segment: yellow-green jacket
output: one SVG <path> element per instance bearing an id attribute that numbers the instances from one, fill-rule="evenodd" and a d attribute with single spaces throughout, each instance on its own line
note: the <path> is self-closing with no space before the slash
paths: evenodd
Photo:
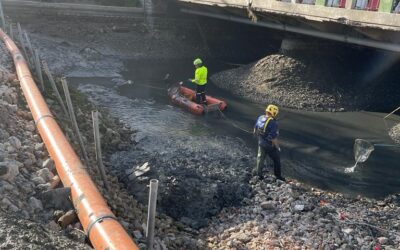
<path id="1" fill-rule="evenodd" d="M 208 69 L 204 66 L 200 66 L 202 67 L 197 68 L 195 72 L 195 78 L 191 81 L 194 83 L 198 85 L 205 85 L 207 82 Z"/>

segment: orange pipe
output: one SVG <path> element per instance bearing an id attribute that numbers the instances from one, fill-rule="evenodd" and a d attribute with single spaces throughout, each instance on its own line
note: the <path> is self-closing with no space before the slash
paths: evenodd
<path id="1" fill-rule="evenodd" d="M 71 197 L 81 223 L 94 248 L 100 250 L 109 250 L 113 249 L 118 250 L 138 250 L 138 248 L 131 238 L 116 219 L 99 192 L 87 172 L 85 167 L 67 140 L 65 136 L 53 117 L 48 107 L 34 81 L 25 60 L 14 42 L 0 29 L 0 34 L 1 38 L 5 43 L 13 58 L 20 84 L 30 109 L 39 132 L 51 157 L 55 163 L 57 171 L 64 185 L 71 188 Z"/>

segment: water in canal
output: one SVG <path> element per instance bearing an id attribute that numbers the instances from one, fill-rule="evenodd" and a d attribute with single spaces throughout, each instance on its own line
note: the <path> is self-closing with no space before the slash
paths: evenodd
<path id="1" fill-rule="evenodd" d="M 168 72 L 173 82 L 182 81 L 192 77 L 193 71 L 190 60 L 172 60 L 168 61 L 131 61 L 126 63 L 127 71 L 121 73 L 127 84 L 108 78 L 72 78 L 73 83 L 79 85 L 79 89 L 88 95 L 92 101 L 110 110 L 110 113 L 138 132 L 135 137 L 143 149 L 149 152 L 155 152 L 164 157 L 170 157 L 177 154 L 189 147 L 199 152 L 206 147 L 214 152 L 216 157 L 224 156 L 232 159 L 250 157 L 248 171 L 255 162 L 257 141 L 252 135 L 242 130 L 251 130 L 255 121 L 263 112 L 265 105 L 255 104 L 233 96 L 209 82 L 207 92 L 208 94 L 225 99 L 229 105 L 225 115 L 227 119 L 216 113 L 198 117 L 172 105 L 167 96 L 163 79 Z M 321 188 L 353 195 L 361 194 L 371 197 L 382 197 L 390 193 L 400 192 L 400 150 L 395 148 L 376 148 L 367 162 L 358 165 L 354 173 L 345 173 L 344 169 L 354 165 L 353 144 L 357 137 L 377 143 L 393 143 L 388 135 L 388 129 L 400 121 L 400 116 L 393 116 L 385 122 L 383 113 L 362 112 L 322 113 L 282 109 L 279 120 L 281 132 L 282 163 L 284 175 Z M 225 67 L 218 64 L 209 65 L 210 75 Z M 214 157 L 211 153 L 208 157 Z"/>

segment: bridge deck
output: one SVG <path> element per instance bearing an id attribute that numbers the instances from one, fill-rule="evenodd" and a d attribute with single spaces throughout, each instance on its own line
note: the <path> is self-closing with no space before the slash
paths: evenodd
<path id="1" fill-rule="evenodd" d="M 259 12 L 270 13 L 296 17 L 301 17 L 309 20 L 323 22 L 334 22 L 352 26 L 377 28 L 387 30 L 400 31 L 400 15 L 376 11 L 369 11 L 353 9 L 352 10 L 351 1 L 347 1 L 346 8 L 327 7 L 322 5 L 315 5 L 286 2 L 271 0 L 191 0 L 178 0 L 179 2 L 222 7 L 230 7 L 246 9 L 250 6 L 252 10 Z"/>

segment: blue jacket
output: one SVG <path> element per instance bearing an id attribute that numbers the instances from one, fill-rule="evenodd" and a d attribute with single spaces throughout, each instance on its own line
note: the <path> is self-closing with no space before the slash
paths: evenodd
<path id="1" fill-rule="evenodd" d="M 268 115 L 263 115 L 258 118 L 258 119 L 255 125 L 255 128 L 258 132 L 258 139 L 259 145 L 264 146 L 271 146 L 272 144 L 272 140 L 277 138 L 279 135 L 279 130 L 278 125 L 275 119 L 271 118 L 269 119 Z M 269 122 L 266 124 L 267 120 Z"/>

